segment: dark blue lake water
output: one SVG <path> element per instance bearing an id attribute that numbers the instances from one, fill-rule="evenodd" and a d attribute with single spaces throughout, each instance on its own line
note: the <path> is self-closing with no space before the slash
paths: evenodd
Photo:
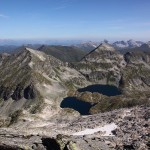
<path id="1" fill-rule="evenodd" d="M 121 92 L 117 87 L 110 85 L 103 85 L 97 84 L 95 85 L 91 85 L 84 88 L 78 89 L 78 92 L 83 92 L 88 91 L 94 93 L 92 92 L 97 92 L 104 95 L 109 96 L 114 96 L 122 94 L 121 93 Z"/>
<path id="2" fill-rule="evenodd" d="M 89 112 L 90 108 L 94 105 L 92 104 L 91 103 L 78 100 L 74 97 L 68 97 L 64 99 L 63 100 L 60 105 L 61 108 L 71 108 L 77 111 L 82 115 L 89 115 Z M 88 91 L 94 93 L 92 92 L 97 92 L 103 94 L 103 95 L 112 96 L 120 95 L 121 93 L 121 92 L 117 87 L 109 85 L 90 85 L 92 86 L 88 86 L 84 88 L 78 89 L 78 92 L 83 92 Z"/>
<path id="3" fill-rule="evenodd" d="M 77 111 L 82 115 L 89 115 L 89 111 L 90 109 L 93 105 L 90 103 L 78 100 L 74 97 L 68 97 L 66 98 L 62 101 L 62 102 L 60 106 L 62 108 L 71 108 Z"/>

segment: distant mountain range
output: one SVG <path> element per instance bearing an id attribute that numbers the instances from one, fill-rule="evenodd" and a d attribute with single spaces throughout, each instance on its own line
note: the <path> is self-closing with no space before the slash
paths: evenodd
<path id="1" fill-rule="evenodd" d="M 120 52 L 125 54 L 127 52 L 137 52 L 135 51 L 142 52 L 150 52 L 150 42 L 146 42 L 148 43 L 145 43 L 138 47 L 131 47 L 133 48 L 128 47 L 121 49 L 119 49 Z"/>
<path id="2" fill-rule="evenodd" d="M 113 43 L 110 43 L 106 41 L 104 42 L 93 42 L 91 41 L 87 42 L 83 42 L 79 44 L 69 45 L 71 46 L 55 45 L 49 45 L 43 44 L 45 45 L 39 44 L 24 44 L 23 46 L 11 45 L 6 45 L 0 46 L 0 53 L 10 53 L 8 54 L 19 52 L 26 47 L 27 47 L 41 51 L 49 55 L 51 55 L 64 62 L 77 62 L 81 60 L 86 54 L 92 51 L 98 47 L 101 43 L 105 43 L 110 45 L 114 47 L 117 50 L 124 54 L 127 52 L 133 52 L 137 51 L 150 52 L 150 42 L 145 43 L 140 41 L 129 40 L 127 41 L 117 41 Z M 0 42 L 2 42 L 1 40 Z"/>
<path id="3" fill-rule="evenodd" d="M 150 52 L 150 42 L 145 43 L 141 41 L 127 40 L 129 41 L 117 41 L 113 43 L 109 43 L 108 41 L 108 43 L 114 47 L 114 48 L 122 53 L 130 52 L 139 51 Z M 89 41 L 91 42 L 87 42 L 75 45 L 77 47 L 85 51 L 89 52 L 95 49 L 96 48 L 101 44 L 94 42 Z M 102 42 L 100 43 L 104 43 L 106 42 Z"/>
<path id="4" fill-rule="evenodd" d="M 131 40 L 125 41 L 121 40 L 123 41 L 118 41 L 111 43 L 112 42 L 107 42 L 110 44 L 118 50 L 121 50 L 129 48 L 136 48 L 142 46 L 144 44 L 148 44 L 141 41 L 137 41 Z M 90 42 L 86 42 L 74 45 L 75 46 L 83 50 L 88 51 L 89 51 L 89 52 L 97 47 L 102 43 L 105 43 L 105 41 L 103 42 L 96 42 L 88 41 Z"/>
<path id="5" fill-rule="evenodd" d="M 12 45 L 3 45 L 5 46 L 0 46 L 0 53 L 6 53 L 4 52 L 10 53 L 15 50 L 18 46 Z"/>
<path id="6" fill-rule="evenodd" d="M 144 45 L 144 42 L 131 40 L 127 40 L 129 41 L 117 41 L 112 44 L 113 46 L 119 49 L 127 48 L 131 48 L 140 47 L 143 43 Z"/>

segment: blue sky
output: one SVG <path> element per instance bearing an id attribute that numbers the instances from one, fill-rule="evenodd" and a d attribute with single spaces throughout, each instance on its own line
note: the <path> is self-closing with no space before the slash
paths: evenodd
<path id="1" fill-rule="evenodd" d="M 129 39 L 142 40 L 150 40 L 150 0 L 0 0 L 0 39 L 6 38 L 13 39 L 79 39 L 100 40 L 104 39 L 113 40 Z"/>

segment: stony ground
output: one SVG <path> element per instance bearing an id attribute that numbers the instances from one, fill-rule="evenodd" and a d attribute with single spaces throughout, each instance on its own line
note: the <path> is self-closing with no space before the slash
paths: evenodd
<path id="1" fill-rule="evenodd" d="M 74 149 L 83 150 L 104 150 L 115 149 L 119 150 L 126 149 L 131 150 L 129 149 L 138 150 L 146 150 L 150 148 L 150 119 L 149 121 L 150 115 L 150 108 L 145 106 L 140 106 L 142 107 L 137 107 L 126 109 L 115 110 L 111 112 L 97 114 L 93 115 L 85 116 L 77 116 L 73 118 L 69 119 L 57 116 L 58 117 L 54 116 L 51 120 L 44 121 L 37 123 L 31 121 L 29 122 L 21 122 L 15 125 L 13 125 L 9 128 L 0 128 L 0 150 L 7 146 L 11 146 L 11 149 L 32 149 L 36 150 L 53 149 L 53 150 L 57 149 L 61 149 L 76 150 Z"/>

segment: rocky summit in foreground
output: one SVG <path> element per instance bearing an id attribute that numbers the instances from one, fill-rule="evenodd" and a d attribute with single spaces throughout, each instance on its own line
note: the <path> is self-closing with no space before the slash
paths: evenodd
<path id="1" fill-rule="evenodd" d="M 120 150 L 124 149 L 145 150 L 150 148 L 149 138 L 150 94 L 150 54 L 146 52 L 130 52 L 123 55 L 118 52 L 110 44 L 103 43 L 88 54 L 79 62 L 73 63 L 64 62 L 51 56 L 39 51 L 24 47 L 21 52 L 12 55 L 4 54 L 0 54 L 0 149 L 6 149 L 15 150 L 19 149 L 50 150 L 104 150 L 115 149 Z"/>
<path id="2" fill-rule="evenodd" d="M 39 122 L 39 124 L 36 124 L 35 121 L 31 121 L 28 125 L 28 130 L 25 126 L 26 122 L 19 123 L 18 126 L 13 126 L 9 129 L 3 128 L 0 129 L 0 148 L 2 149 L 6 148 L 13 150 L 19 149 L 52 150 L 100 150 L 98 149 L 105 150 L 116 150 L 114 149 L 121 150 L 123 149 L 128 150 L 146 150 L 150 147 L 149 138 L 149 116 L 150 111 L 149 107 L 134 107 L 130 109 L 123 109 L 117 110 L 110 112 L 104 113 L 88 116 L 78 117 L 73 120 L 68 122 L 68 120 L 59 118 L 59 123 L 54 117 L 51 121 L 43 122 Z"/>

